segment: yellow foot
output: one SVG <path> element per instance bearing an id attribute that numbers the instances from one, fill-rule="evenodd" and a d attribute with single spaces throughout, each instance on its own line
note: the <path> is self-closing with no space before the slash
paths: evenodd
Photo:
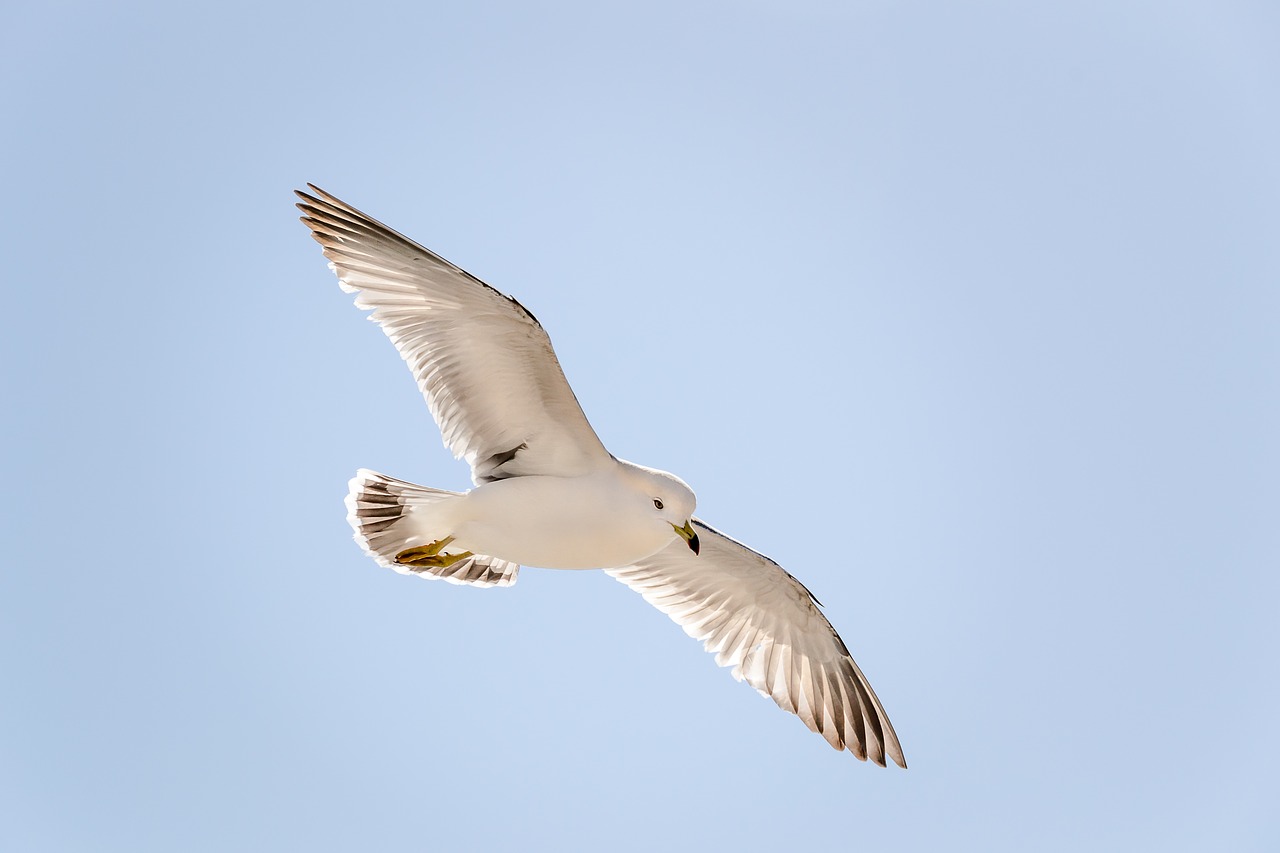
<path id="1" fill-rule="evenodd" d="M 404 550 L 398 553 L 395 558 L 395 563 L 415 568 L 423 569 L 434 568 L 447 568 L 474 555 L 469 551 L 456 554 L 441 554 L 442 549 L 454 541 L 454 537 L 450 536 L 424 546 L 420 546 Z"/>

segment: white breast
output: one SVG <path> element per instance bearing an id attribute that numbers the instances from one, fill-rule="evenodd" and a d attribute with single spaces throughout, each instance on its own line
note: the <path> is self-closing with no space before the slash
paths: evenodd
<path id="1" fill-rule="evenodd" d="M 657 552 L 675 539 L 674 530 L 651 510 L 651 501 L 606 470 L 581 477 L 527 476 L 480 485 L 459 502 L 454 546 L 528 566 L 561 569 L 610 568 L 630 565 Z"/>

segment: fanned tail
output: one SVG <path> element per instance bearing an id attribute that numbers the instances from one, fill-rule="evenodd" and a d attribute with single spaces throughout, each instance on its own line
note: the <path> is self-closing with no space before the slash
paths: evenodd
<path id="1" fill-rule="evenodd" d="M 414 524 L 416 513 L 434 504 L 461 497 L 460 493 L 420 486 L 362 468 L 350 482 L 346 505 L 355 540 L 377 563 L 403 574 L 411 574 L 479 587 L 510 586 L 516 582 L 519 565 L 490 556 L 475 555 L 446 567 L 411 566 L 397 563 L 395 557 L 404 550 L 446 538 L 447 531 L 433 537 L 429 532 L 424 535 L 423 524 Z"/>

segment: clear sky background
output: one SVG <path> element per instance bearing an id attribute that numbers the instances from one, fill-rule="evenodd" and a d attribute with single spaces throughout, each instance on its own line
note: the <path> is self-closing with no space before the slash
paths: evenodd
<path id="1" fill-rule="evenodd" d="M 442 850 L 1278 850 L 1280 582 L 1280 11 L 1267 2 L 756 2 L 301 4 L 27 3 L 7 10 L 0 40 L 3 170 L 3 568 L 0 583 L 0 848 L 13 851 Z M 880 769 L 838 752 L 724 671 L 664 616 L 602 573 L 525 571 L 513 589 L 474 591 L 380 570 L 352 544 L 342 505 L 347 480 L 360 465 L 439 487 L 467 486 L 394 349 L 343 295 L 292 207 L 291 189 L 312 180 L 519 298 L 545 323 L 588 417 L 616 455 L 677 472 L 698 491 L 700 516 L 780 561 L 815 591 L 880 695 L 901 737 L 911 770 Z"/>

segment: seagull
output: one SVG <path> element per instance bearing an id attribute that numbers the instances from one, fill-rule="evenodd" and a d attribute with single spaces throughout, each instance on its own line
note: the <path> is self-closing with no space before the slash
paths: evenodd
<path id="1" fill-rule="evenodd" d="M 296 190 L 303 219 L 341 285 L 385 332 L 411 370 L 450 451 L 470 465 L 474 488 L 464 493 L 425 487 L 361 468 L 350 482 L 346 505 L 355 540 L 375 562 L 398 572 L 483 588 L 514 585 L 520 565 L 554 569 L 600 569 L 642 595 L 715 655 L 715 662 L 800 719 L 834 748 L 886 767 L 886 756 L 905 769 L 903 750 L 880 701 L 811 593 L 779 564 L 693 517 L 696 495 L 680 477 L 613 457 L 593 430 L 566 379 L 544 328 L 520 302 L 310 183 L 310 193 Z"/>

